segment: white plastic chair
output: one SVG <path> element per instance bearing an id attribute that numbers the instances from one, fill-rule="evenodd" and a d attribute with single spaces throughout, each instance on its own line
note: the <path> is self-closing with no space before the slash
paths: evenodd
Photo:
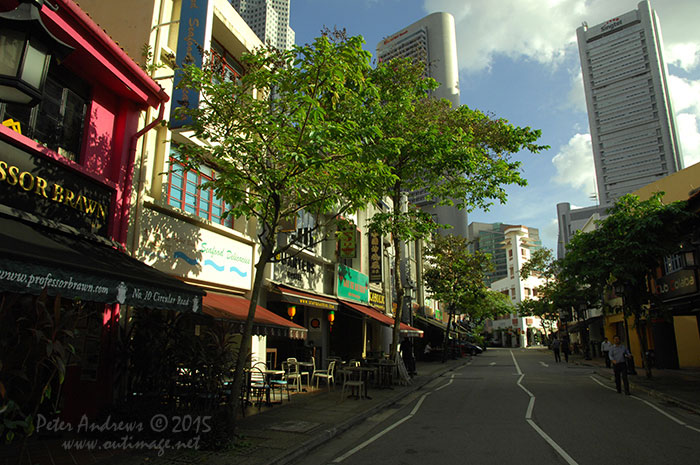
<path id="1" fill-rule="evenodd" d="M 328 369 L 324 370 L 316 370 L 313 375 L 311 379 L 315 379 L 316 388 L 319 388 L 319 379 L 325 379 L 327 384 L 328 390 L 330 390 L 331 383 L 335 384 L 334 383 L 334 376 L 335 360 L 331 360 L 328 366 Z"/>

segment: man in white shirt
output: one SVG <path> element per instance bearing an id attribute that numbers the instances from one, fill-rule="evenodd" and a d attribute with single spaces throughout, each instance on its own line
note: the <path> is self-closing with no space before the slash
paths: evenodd
<path id="1" fill-rule="evenodd" d="M 609 351 L 609 358 L 613 366 L 615 380 L 617 392 L 621 394 L 621 378 L 624 385 L 625 393 L 626 395 L 630 395 L 629 383 L 627 373 L 627 358 L 631 355 L 629 351 L 625 346 L 621 344 L 619 336 L 615 335 L 613 339 L 613 345 Z"/>
<path id="2" fill-rule="evenodd" d="M 612 345 L 609 341 L 607 337 L 606 336 L 601 344 L 601 350 L 603 357 L 605 361 L 606 368 L 610 368 L 611 367 L 611 363 L 609 357 L 609 352 Z"/>

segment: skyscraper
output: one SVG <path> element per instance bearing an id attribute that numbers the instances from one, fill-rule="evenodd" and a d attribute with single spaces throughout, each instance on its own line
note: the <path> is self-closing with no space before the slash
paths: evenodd
<path id="1" fill-rule="evenodd" d="M 377 60 L 384 61 L 396 58 L 410 57 L 426 62 L 426 75 L 436 80 L 441 85 L 431 94 L 436 98 L 443 98 L 451 102 L 454 107 L 460 105 L 459 83 L 457 59 L 457 50 L 454 17 L 448 13 L 433 13 L 387 37 L 377 44 Z M 467 238 L 467 212 L 454 207 L 446 206 L 434 206 L 433 202 L 427 201 L 425 191 L 408 192 L 409 202 L 436 216 L 439 224 L 450 224 L 454 228 L 444 232 Z"/>
<path id="2" fill-rule="evenodd" d="M 240 15 L 260 39 L 265 43 L 282 50 L 290 49 L 295 44 L 295 33 L 289 25 L 290 15 L 290 0 L 231 0 L 231 3 Z"/>
<path id="3" fill-rule="evenodd" d="M 675 121 L 668 90 L 666 66 L 663 60 L 661 30 L 655 13 L 648 1 L 638 3 L 638 8 L 592 27 L 585 24 L 577 29 L 577 34 L 593 149 L 599 197 L 601 206 L 610 206 L 619 197 L 681 169 L 683 165 L 675 128 Z"/>

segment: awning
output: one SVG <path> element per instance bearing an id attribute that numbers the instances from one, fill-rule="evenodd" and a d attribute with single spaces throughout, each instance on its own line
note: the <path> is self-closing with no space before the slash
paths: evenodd
<path id="1" fill-rule="evenodd" d="M 204 313 L 216 318 L 231 320 L 239 323 L 239 330 L 242 331 L 245 322 L 247 318 L 250 301 L 241 297 L 230 295 L 219 294 L 210 292 L 203 299 L 203 309 Z M 258 305 L 254 314 L 253 335 L 279 336 L 288 337 L 294 339 L 305 339 L 308 331 L 307 329 L 292 322 L 278 315 L 263 307 Z"/>
<path id="2" fill-rule="evenodd" d="M 428 331 L 428 329 L 439 330 L 444 336 L 444 333 L 447 329 L 447 325 L 444 323 L 435 319 L 416 315 L 414 318 L 414 324 L 417 326 L 421 326 Z M 458 337 L 461 332 L 450 330 L 450 336 L 454 338 Z"/>
<path id="3" fill-rule="evenodd" d="M 372 307 L 346 301 L 340 300 L 341 303 L 349 308 L 372 318 L 381 323 L 393 328 L 394 324 L 394 319 L 388 315 L 377 310 Z M 408 325 L 404 323 L 400 323 L 400 333 L 407 336 L 418 337 L 423 337 L 423 331 Z"/>
<path id="4" fill-rule="evenodd" d="M 337 311 L 338 303 L 335 299 L 299 290 L 279 284 L 273 284 L 273 291 L 278 294 L 281 301 L 291 304 Z"/>
<path id="5" fill-rule="evenodd" d="M 200 312 L 203 289 L 182 282 L 137 260 L 109 245 L 80 236 L 16 219 L 0 215 L 0 291 L 6 291 L 39 295 L 45 288 L 49 295 L 110 304 L 115 303 L 148 308 Z"/>

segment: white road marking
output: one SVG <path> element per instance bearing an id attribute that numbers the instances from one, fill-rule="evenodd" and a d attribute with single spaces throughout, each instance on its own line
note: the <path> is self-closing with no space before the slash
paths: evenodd
<path id="1" fill-rule="evenodd" d="M 671 420 L 678 424 L 686 427 L 697 432 L 700 432 L 700 429 L 697 428 L 688 424 L 666 412 L 657 406 L 639 397 L 635 396 L 630 397 L 644 403 L 653 409 L 657 411 Z M 603 387 L 610 390 L 615 391 L 617 390 L 604 384 L 593 376 L 590 376 L 591 379 Z"/>
<path id="2" fill-rule="evenodd" d="M 542 361 L 538 362 L 543 366 L 547 368 L 549 367 L 549 365 Z"/>
<path id="3" fill-rule="evenodd" d="M 445 384 L 437 388 L 430 392 L 423 394 L 417 403 L 409 414 L 383 430 L 347 452 L 331 461 L 331 463 L 340 463 L 357 452 L 366 447 L 387 433 L 413 417 L 417 413 L 426 397 L 432 393 L 440 390 L 450 385 L 454 381 L 455 375 L 452 373 L 450 380 Z"/>
<path id="4" fill-rule="evenodd" d="M 529 396 L 529 403 L 526 411 L 525 418 L 527 422 L 551 447 L 570 465 L 578 465 L 578 463 L 570 456 L 550 437 L 532 420 L 532 413 L 534 409 L 535 399 L 534 394 L 524 387 L 521 383 L 525 375 L 521 370 L 512 350 L 510 352 L 517 371 L 520 376 L 516 384 Z"/>
<path id="5" fill-rule="evenodd" d="M 496 365 L 496 362 L 492 362 L 488 365 L 492 366 Z"/>

